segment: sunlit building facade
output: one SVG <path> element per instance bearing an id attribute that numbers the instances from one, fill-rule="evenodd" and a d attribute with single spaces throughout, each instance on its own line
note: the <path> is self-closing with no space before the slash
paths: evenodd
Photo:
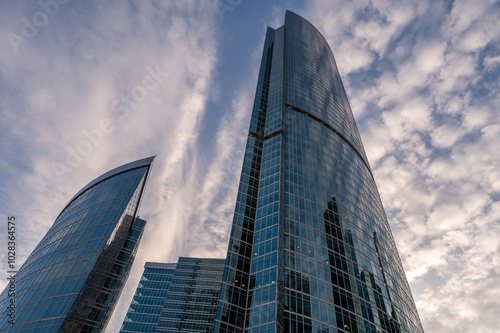
<path id="1" fill-rule="evenodd" d="M 215 326 L 215 332 L 331 332 L 364 332 L 417 333 L 423 330 L 401 262 L 333 55 L 326 41 L 316 28 L 300 16 L 287 11 L 284 25 L 277 29 L 268 28 L 266 36 L 229 245 Z"/>
<path id="2" fill-rule="evenodd" d="M 196 258 L 180 257 L 178 263 L 146 263 L 145 270 L 134 296 L 122 326 L 120 333 L 173 332 L 213 332 L 218 300 L 221 287 L 225 260 L 221 259 Z"/>
<path id="3" fill-rule="evenodd" d="M 144 272 L 141 278 L 124 320 L 120 333 L 141 332 L 155 332 L 171 281 L 175 271 L 176 263 L 161 263 L 147 262 L 144 268 Z"/>
<path id="4" fill-rule="evenodd" d="M 213 332 L 218 300 L 219 299 L 225 260 L 223 259 L 207 259 L 180 257 L 175 269 L 163 307 L 156 332 L 161 333 L 185 331 L 183 332 L 193 332 L 206 333 Z"/>
<path id="5" fill-rule="evenodd" d="M 35 332 L 39 333 L 52 332 L 100 332 L 104 330 L 129 273 L 146 221 L 136 217 L 154 157 L 150 157 L 127 164 L 112 170 L 95 179 L 79 191 L 69 202 L 56 219 L 52 226 L 19 270 L 16 277 L 16 314 L 15 323 L 9 323 L 5 311 L 11 299 L 5 289 L 0 297 L 0 307 L 1 311 L 0 332 Z"/>

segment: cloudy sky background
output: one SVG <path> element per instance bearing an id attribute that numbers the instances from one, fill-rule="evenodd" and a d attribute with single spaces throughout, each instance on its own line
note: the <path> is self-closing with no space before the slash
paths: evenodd
<path id="1" fill-rule="evenodd" d="M 15 215 L 17 222 L 17 262 L 22 263 L 35 247 L 69 199 L 88 182 L 112 168 L 137 159 L 158 154 L 139 215 L 149 221 L 130 277 L 106 332 L 118 332 L 146 261 L 176 262 L 179 256 L 225 257 L 226 248 L 266 26 L 281 27 L 286 8 L 298 13 L 315 25 L 327 39 L 335 55 L 390 222 L 425 331 L 430 332 L 497 332 L 500 325 L 500 136 L 500 23 L 500 3 L 496 0 L 433 1 L 429 0 L 281 1 L 218 0 L 204 1 L 73 1 L 44 9 L 34 1 L 3 0 L 0 15 L 0 209 L 2 216 Z M 157 79 L 143 81 L 149 72 L 155 72 Z M 0 259 L 6 272 L 5 250 Z M 93 132 L 94 144 L 87 138 Z"/>

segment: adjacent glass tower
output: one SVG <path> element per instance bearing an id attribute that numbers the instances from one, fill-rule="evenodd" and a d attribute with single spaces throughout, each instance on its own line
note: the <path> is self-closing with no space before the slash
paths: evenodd
<path id="1" fill-rule="evenodd" d="M 223 273 L 224 269 L 224 259 L 213 259 L 191 258 L 181 257 L 177 263 L 161 313 L 156 331 L 158 333 L 177 332 L 181 331 L 188 332 L 197 332 L 202 333 L 213 332 L 218 300 L 219 299 Z"/>
<path id="2" fill-rule="evenodd" d="M 59 215 L 47 233 L 19 270 L 16 277 L 17 284 L 15 300 L 17 317 L 14 325 L 8 323 L 6 314 L 7 304 L 10 300 L 5 289 L 0 298 L 0 307 L 1 311 L 0 332 L 103 332 L 129 273 L 146 222 L 136 217 L 154 156 L 121 166 L 100 176 L 81 189 L 69 202 Z"/>
<path id="3" fill-rule="evenodd" d="M 215 326 L 215 332 L 365 332 L 423 332 L 415 306 L 376 186 L 333 55 L 325 39 L 308 21 L 287 10 L 284 26 L 267 30 L 236 206 Z"/>
<path id="4" fill-rule="evenodd" d="M 160 316 L 176 266 L 176 263 L 162 263 L 146 262 L 144 272 L 139 283 L 121 328 L 120 333 L 133 332 L 155 332 Z"/>
<path id="5" fill-rule="evenodd" d="M 202 333 L 213 332 L 218 300 L 221 287 L 225 259 L 194 258 L 180 257 L 178 263 L 146 263 L 145 270 L 131 303 L 120 332 L 140 333 L 153 332 L 198 332 Z"/>

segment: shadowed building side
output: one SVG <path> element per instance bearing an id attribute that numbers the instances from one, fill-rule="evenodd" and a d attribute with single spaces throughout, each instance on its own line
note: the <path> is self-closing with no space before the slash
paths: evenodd
<path id="1" fill-rule="evenodd" d="M 161 333 L 185 331 L 183 332 L 197 332 L 202 333 L 213 332 L 214 325 L 222 279 L 224 264 L 224 259 L 190 258 L 180 257 L 173 274 L 157 326 L 156 332 Z"/>
<path id="2" fill-rule="evenodd" d="M 198 332 L 202 333 L 213 332 L 215 318 L 221 285 L 224 266 L 224 259 L 192 258 L 180 257 L 178 263 L 146 263 L 145 270 L 131 303 L 120 332 L 142 333 L 151 332 Z"/>
<path id="3" fill-rule="evenodd" d="M 155 332 L 160 316 L 177 263 L 163 263 L 147 262 L 131 303 L 123 322 L 120 333 L 133 332 Z"/>

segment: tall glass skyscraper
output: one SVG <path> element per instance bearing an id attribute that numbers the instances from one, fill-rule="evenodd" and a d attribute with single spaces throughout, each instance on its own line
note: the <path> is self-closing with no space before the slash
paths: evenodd
<path id="1" fill-rule="evenodd" d="M 376 186 L 332 52 L 323 36 L 308 21 L 287 10 L 284 25 L 277 29 L 268 28 L 266 36 L 229 245 L 215 326 L 215 332 L 365 332 L 423 332 L 417 312 Z"/>
<path id="2" fill-rule="evenodd" d="M 129 273 L 146 222 L 136 217 L 154 156 L 127 164 L 110 171 L 95 179 L 79 191 L 69 202 L 56 219 L 53 225 L 16 274 L 16 291 L 15 300 L 17 317 L 14 326 L 7 321 L 7 304 L 12 298 L 8 296 L 7 287 L 0 296 L 0 307 L 1 311 L 0 332 L 100 332 L 104 330 Z"/>

